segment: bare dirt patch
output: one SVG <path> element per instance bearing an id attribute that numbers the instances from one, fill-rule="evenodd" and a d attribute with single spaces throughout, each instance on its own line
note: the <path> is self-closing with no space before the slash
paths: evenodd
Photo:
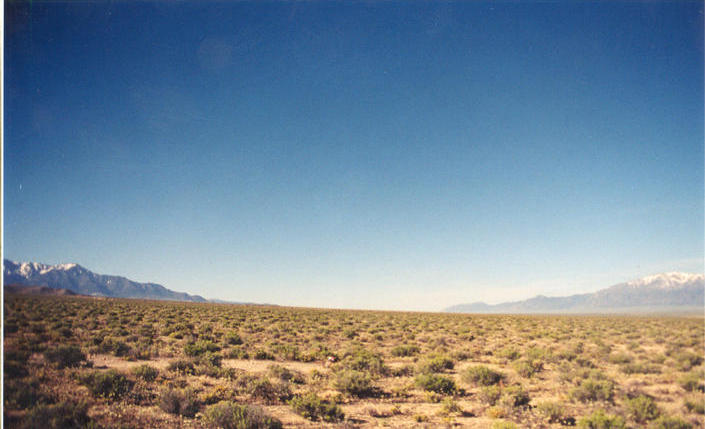
<path id="1" fill-rule="evenodd" d="M 104 354 L 95 354 L 88 357 L 89 361 L 93 362 L 93 367 L 97 369 L 115 369 L 121 371 L 127 371 L 133 368 L 146 364 L 161 370 L 166 368 L 169 363 L 169 359 L 144 360 L 130 361 L 115 356 Z"/>
<path id="2" fill-rule="evenodd" d="M 329 370 L 322 363 L 310 362 L 310 363 L 291 361 L 279 361 L 257 360 L 231 359 L 224 359 L 222 362 L 223 367 L 239 369 L 247 372 L 260 373 L 266 373 L 271 365 L 278 365 L 288 369 L 298 371 L 308 375 L 315 370 L 323 372 Z"/>

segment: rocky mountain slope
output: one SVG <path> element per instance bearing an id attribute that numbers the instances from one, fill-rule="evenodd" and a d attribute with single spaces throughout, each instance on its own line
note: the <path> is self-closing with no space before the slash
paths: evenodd
<path id="1" fill-rule="evenodd" d="M 161 285 L 153 283 L 141 283 L 129 280 L 125 277 L 97 274 L 77 264 L 67 264 L 49 265 L 33 262 L 15 262 L 5 259 L 3 263 L 3 278 L 6 285 L 13 284 L 37 286 L 44 286 L 54 289 L 67 289 L 78 294 L 97 296 L 149 299 L 206 302 L 204 298 L 199 296 L 170 290 Z"/>

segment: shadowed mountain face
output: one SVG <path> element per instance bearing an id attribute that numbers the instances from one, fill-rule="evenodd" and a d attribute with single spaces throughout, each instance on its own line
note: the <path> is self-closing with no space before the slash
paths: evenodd
<path id="1" fill-rule="evenodd" d="M 4 284 L 4 290 L 5 294 L 12 294 L 35 295 L 48 295 L 69 296 L 78 295 L 71 290 L 65 289 L 55 289 L 45 286 L 36 286 L 12 284 Z"/>
<path id="2" fill-rule="evenodd" d="M 565 297 L 548 297 L 540 295 L 526 300 L 490 305 L 481 302 L 457 305 L 445 309 L 446 312 L 475 313 L 598 313 L 621 312 L 670 312 L 697 311 L 705 308 L 705 275 L 684 273 L 663 273 L 633 281 L 619 284 L 592 293 L 573 295 Z"/>
<path id="3" fill-rule="evenodd" d="M 67 289 L 79 294 L 97 296 L 184 301 L 205 302 L 203 297 L 172 291 L 158 284 L 150 283 L 138 283 L 119 276 L 103 275 L 92 272 L 77 264 L 69 264 L 49 265 L 33 262 L 18 263 L 5 259 L 3 263 L 3 269 L 4 285 L 14 284 L 38 286 L 44 286 L 54 289 Z"/>

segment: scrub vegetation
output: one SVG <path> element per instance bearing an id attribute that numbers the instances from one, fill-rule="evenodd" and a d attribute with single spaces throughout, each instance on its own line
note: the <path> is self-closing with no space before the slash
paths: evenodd
<path id="1" fill-rule="evenodd" d="M 703 358 L 705 326 L 701 317 L 463 315 L 459 314 L 356 311 L 51 296 L 6 295 L 4 305 L 4 427 L 183 428 L 369 427 L 469 427 L 696 428 L 705 427 L 705 366 Z"/>

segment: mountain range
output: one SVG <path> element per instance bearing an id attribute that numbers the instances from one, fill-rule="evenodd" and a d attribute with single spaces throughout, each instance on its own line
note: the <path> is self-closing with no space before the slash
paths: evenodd
<path id="1" fill-rule="evenodd" d="M 705 309 L 705 275 L 675 272 L 652 275 L 633 281 L 617 284 L 595 292 L 559 297 L 549 297 L 541 295 L 528 299 L 491 305 L 481 302 L 456 305 L 446 308 L 444 312 L 467 313 L 604 313 L 631 312 L 695 312 L 702 313 Z M 139 283 L 120 276 L 97 274 L 75 263 L 50 265 L 34 262 L 14 262 L 4 258 L 3 275 L 6 293 L 77 294 L 95 296 L 199 302 L 209 302 L 201 296 L 174 291 L 156 283 Z M 210 302 L 226 302 L 212 299 Z"/>
<path id="2" fill-rule="evenodd" d="M 636 280 L 611 286 L 593 293 L 579 294 L 561 297 L 549 297 L 541 295 L 525 300 L 490 305 L 482 302 L 457 305 L 446 308 L 445 312 L 470 313 L 606 313 L 629 312 L 702 312 L 705 308 L 705 275 L 675 272 L 652 275 Z"/>
<path id="3" fill-rule="evenodd" d="M 3 277 L 5 285 L 43 286 L 54 289 L 66 289 L 77 294 L 96 296 L 183 301 L 206 302 L 203 297 L 170 290 L 161 285 L 153 283 L 140 283 L 118 276 L 97 274 L 77 264 L 67 264 L 49 265 L 33 262 L 23 262 L 19 263 L 4 259 L 3 264 Z"/>

